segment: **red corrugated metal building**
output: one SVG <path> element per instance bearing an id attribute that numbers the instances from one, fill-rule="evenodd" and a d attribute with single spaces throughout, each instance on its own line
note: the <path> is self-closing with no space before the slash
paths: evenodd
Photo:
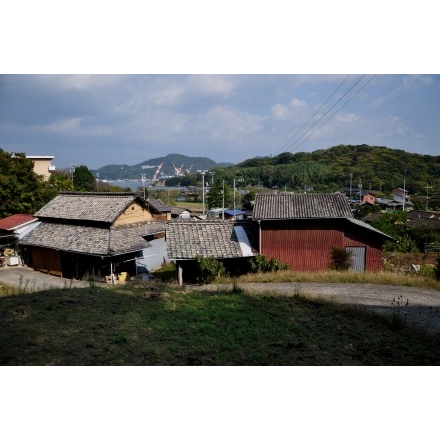
<path id="1" fill-rule="evenodd" d="M 343 248 L 350 251 L 352 260 L 352 269 L 357 271 L 372 270 L 380 270 L 382 265 L 382 246 L 385 240 L 390 237 L 362 222 L 353 218 L 352 211 L 344 194 L 318 194 L 298 195 L 290 194 L 268 195 L 256 195 L 253 219 L 258 222 L 259 230 L 259 252 L 269 258 L 274 257 L 290 265 L 292 271 L 314 271 L 327 270 L 331 262 L 331 251 L 333 247 Z"/>

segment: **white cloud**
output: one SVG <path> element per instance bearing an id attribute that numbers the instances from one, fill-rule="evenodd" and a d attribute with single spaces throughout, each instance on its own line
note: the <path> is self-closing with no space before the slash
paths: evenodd
<path id="1" fill-rule="evenodd" d="M 192 91 L 196 91 L 202 94 L 207 95 L 219 95 L 224 97 L 228 97 L 234 90 L 235 86 L 233 82 L 226 79 L 227 77 L 215 75 L 193 75 L 188 77 L 187 84 Z"/>
<path id="2" fill-rule="evenodd" d="M 120 82 L 123 76 L 118 75 L 100 75 L 92 74 L 80 75 L 74 74 L 76 75 L 42 75 L 38 76 L 40 81 L 63 90 L 68 90 L 72 89 L 77 90 L 87 90 L 99 88 L 103 88 L 113 86 Z"/>
<path id="3" fill-rule="evenodd" d="M 306 102 L 306 101 L 295 98 L 291 100 L 290 105 L 297 108 L 299 107 L 303 107 L 307 105 Z"/>
<path id="4" fill-rule="evenodd" d="M 149 99 L 151 99 L 154 104 L 160 106 L 172 106 L 178 103 L 181 99 L 185 92 L 185 87 L 182 85 L 175 82 L 164 81 L 159 84 L 149 95 Z"/>
<path id="5" fill-rule="evenodd" d="M 272 115 L 275 120 L 284 120 L 289 119 L 290 115 L 290 111 L 289 109 L 286 105 L 277 103 L 279 104 L 272 105 L 271 111 Z"/>
<path id="6" fill-rule="evenodd" d="M 60 120 L 50 124 L 36 126 L 37 129 L 44 131 L 55 133 L 68 132 L 79 129 L 84 118 L 80 117 L 73 118 L 68 118 Z"/>
<path id="7" fill-rule="evenodd" d="M 432 77 L 428 75 L 408 75 L 403 78 L 403 86 L 405 90 L 407 90 L 412 91 L 417 90 L 425 86 L 431 85 L 434 81 Z"/>
<path id="8" fill-rule="evenodd" d="M 214 106 L 205 116 L 200 117 L 204 123 L 203 125 L 209 129 L 207 135 L 210 137 L 230 139 L 236 136 L 248 135 L 256 133 L 262 130 L 264 118 L 244 112 L 239 111 L 225 106 Z"/>

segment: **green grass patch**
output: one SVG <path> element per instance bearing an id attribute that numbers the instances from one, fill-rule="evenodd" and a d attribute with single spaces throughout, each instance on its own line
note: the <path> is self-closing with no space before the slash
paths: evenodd
<path id="1" fill-rule="evenodd" d="M 270 294 L 248 294 L 237 288 L 229 290 L 185 292 L 177 288 L 153 283 L 148 287 L 65 289 L 34 293 L 6 295 L 0 298 L 0 319 L 2 323 L 0 338 L 0 365 L 440 365 L 440 338 L 392 322 L 391 318 L 348 308 L 327 301 L 304 298 L 296 290 L 289 296 Z"/>

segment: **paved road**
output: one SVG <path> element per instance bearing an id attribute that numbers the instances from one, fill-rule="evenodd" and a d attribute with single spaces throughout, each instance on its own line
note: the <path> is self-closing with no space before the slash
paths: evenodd
<path id="1" fill-rule="evenodd" d="M 284 295 L 291 295 L 298 293 L 306 296 L 327 298 L 341 303 L 363 307 L 381 313 L 392 313 L 398 309 L 407 318 L 408 322 L 414 324 L 432 332 L 440 333 L 440 291 L 413 287 L 369 284 L 327 283 L 250 283 L 238 285 L 246 291 L 257 293 L 269 292 Z M 81 287 L 87 287 L 90 283 L 74 280 L 69 280 L 41 273 L 30 268 L 17 267 L 0 268 L 0 286 L 3 284 L 16 286 L 24 288 L 26 285 L 26 291 L 40 291 L 52 288 Z M 213 290 L 224 289 L 225 285 L 215 285 L 205 286 L 193 285 L 186 288 L 197 290 Z"/>

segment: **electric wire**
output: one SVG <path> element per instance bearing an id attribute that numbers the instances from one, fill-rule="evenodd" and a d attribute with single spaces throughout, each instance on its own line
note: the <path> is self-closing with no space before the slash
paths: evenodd
<path id="1" fill-rule="evenodd" d="M 302 134 L 300 138 L 293 144 L 289 147 L 286 149 L 291 150 L 294 146 L 294 145 L 307 135 L 317 124 L 321 122 L 326 115 L 340 102 L 344 99 L 347 95 L 365 76 L 366 75 L 362 75 L 361 77 L 357 79 L 351 87 L 347 90 L 345 92 L 333 105 L 328 108 L 324 114 L 320 116 L 320 118 L 311 125 L 306 132 Z M 298 145 L 292 150 L 292 151 L 298 147 Z"/>
<path id="2" fill-rule="evenodd" d="M 326 119 L 322 125 L 321 125 L 307 137 L 302 140 L 295 148 L 296 149 L 297 148 L 319 130 L 343 108 L 359 93 L 378 75 L 373 75 L 367 82 L 350 97 L 345 103 Z"/>
<path id="3" fill-rule="evenodd" d="M 290 150 L 294 151 L 315 133 L 320 129 L 341 110 L 378 75 L 373 75 L 367 82 L 356 91 L 334 112 L 324 120 L 324 118 L 353 90 L 365 77 L 367 75 L 361 75 L 342 95 L 336 102 L 332 105 L 301 135 L 293 141 L 304 127 L 319 113 L 324 106 L 334 95 L 339 89 L 348 79 L 350 76 L 349 74 L 336 89 L 307 121 L 284 145 L 280 151 L 285 152 Z M 311 130 L 323 121 L 325 121 L 315 130 L 311 132 Z"/>
<path id="4" fill-rule="evenodd" d="M 277 154 L 279 154 L 284 151 L 284 150 L 289 143 L 292 142 L 305 126 L 316 116 L 327 103 L 335 94 L 342 86 L 348 79 L 351 75 L 350 74 L 345 77 L 345 78 L 339 85 L 332 93 L 321 105 L 318 110 L 316 110 L 310 118 L 297 130 L 293 136 L 289 138 L 289 139 L 280 149 Z"/>

